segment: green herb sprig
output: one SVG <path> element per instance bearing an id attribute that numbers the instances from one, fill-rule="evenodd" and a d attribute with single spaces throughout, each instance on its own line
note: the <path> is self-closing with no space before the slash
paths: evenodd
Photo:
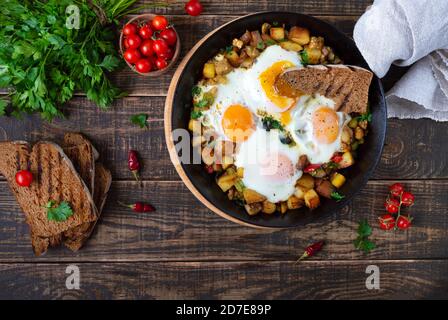
<path id="1" fill-rule="evenodd" d="M 69 217 L 73 215 L 73 211 L 68 202 L 64 201 L 58 205 L 57 206 L 55 201 L 51 200 L 44 206 L 47 210 L 47 219 L 50 221 L 55 221 L 59 222 L 66 221 Z"/>
<path id="2" fill-rule="evenodd" d="M 372 233 L 372 229 L 367 220 L 364 220 L 360 222 L 357 230 L 358 236 L 355 240 L 354 243 L 355 248 L 363 251 L 366 253 L 368 253 L 376 247 L 376 246 L 373 242 L 368 239 L 369 237 Z"/>
<path id="3" fill-rule="evenodd" d="M 130 120 L 133 124 L 137 125 L 141 128 L 145 128 L 148 129 L 148 120 L 149 116 L 146 114 L 141 113 L 141 114 L 132 115 L 130 118 Z"/>

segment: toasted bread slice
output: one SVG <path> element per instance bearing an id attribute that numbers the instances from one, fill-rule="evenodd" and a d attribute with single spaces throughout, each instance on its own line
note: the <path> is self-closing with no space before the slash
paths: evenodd
<path id="1" fill-rule="evenodd" d="M 59 146 L 50 142 L 40 142 L 34 145 L 31 152 L 29 144 L 25 142 L 1 142 L 0 147 L 0 171 L 6 178 L 18 202 L 25 214 L 27 223 L 31 226 L 32 235 L 36 237 L 49 238 L 56 236 L 83 223 L 97 221 L 97 211 L 92 198 L 88 189 L 76 171 L 72 163 Z M 49 221 L 47 217 L 47 210 L 43 207 L 51 200 L 58 203 L 65 201 L 70 203 L 73 213 L 65 222 Z M 30 187 L 19 187 L 14 180 L 16 172 L 22 169 L 27 169 L 31 171 L 34 178 Z"/>
<path id="2" fill-rule="evenodd" d="M 106 201 L 108 192 L 110 188 L 112 180 L 112 176 L 110 171 L 100 163 L 96 163 L 95 176 L 95 184 L 94 199 L 99 215 L 100 215 L 102 211 Z M 96 224 L 96 220 L 95 222 L 85 223 L 81 225 L 66 232 L 65 234 L 67 238 L 64 243 L 69 248 L 73 251 L 77 251 L 81 248 L 92 233 Z"/>
<path id="3" fill-rule="evenodd" d="M 314 66 L 310 65 L 306 67 L 288 69 L 277 78 L 275 85 L 279 94 L 287 96 L 298 96 L 302 94 L 310 95 L 315 94 L 320 94 L 335 101 L 335 110 L 347 113 L 367 113 L 369 89 L 373 76 L 372 72 L 362 68 L 353 66 L 337 65 L 322 65 Z"/>
<path id="4" fill-rule="evenodd" d="M 95 147 L 91 143 L 83 134 L 74 132 L 69 132 L 64 135 L 64 140 L 63 142 L 64 148 L 71 147 L 75 147 L 84 143 L 90 144 L 92 146 L 93 156 L 94 154 L 94 159 L 96 162 L 99 158 L 99 153 Z"/>

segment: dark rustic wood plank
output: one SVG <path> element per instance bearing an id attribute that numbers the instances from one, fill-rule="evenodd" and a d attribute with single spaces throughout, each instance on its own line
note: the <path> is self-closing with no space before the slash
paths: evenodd
<path id="1" fill-rule="evenodd" d="M 373 0 L 348 0 L 344 1 L 336 0 L 327 0 L 323 1 L 307 0 L 296 1 L 284 0 L 271 1 L 267 0 L 253 0 L 237 1 L 225 0 L 221 1 L 211 0 L 200 0 L 204 8 L 203 15 L 196 18 L 199 22 L 205 15 L 216 14 L 222 15 L 235 14 L 239 15 L 253 13 L 260 11 L 292 11 L 306 14 L 319 15 L 329 14 L 334 15 L 361 15 L 368 6 L 372 4 Z M 145 10 L 152 13 L 152 11 L 169 14 L 185 14 L 184 8 L 185 4 L 185 0 L 168 0 L 169 7 L 155 10 L 151 9 Z M 152 3 L 152 0 L 143 0 L 138 3 Z"/>
<path id="2" fill-rule="evenodd" d="M 200 204 L 181 182 L 145 182 L 142 189 L 135 182 L 115 182 L 101 220 L 94 235 L 85 248 L 76 254 L 62 248 L 52 250 L 42 257 L 36 259 L 32 254 L 27 227 L 23 217 L 5 182 L 0 182 L 0 262 L 27 261 L 31 262 L 56 261 L 132 261 L 140 260 L 151 261 L 227 261 L 260 260 L 293 261 L 311 241 L 326 239 L 327 244 L 318 259 L 365 259 L 366 255 L 354 249 L 352 242 L 356 236 L 357 222 L 366 217 L 374 228 L 372 238 L 379 247 L 366 257 L 373 259 L 448 258 L 448 217 L 446 209 L 448 205 L 448 185 L 446 181 L 410 181 L 405 184 L 416 195 L 416 204 L 409 210 L 415 217 L 414 226 L 406 232 L 384 232 L 377 227 L 377 216 L 385 213 L 383 205 L 387 192 L 388 182 L 371 181 L 343 212 L 331 214 L 319 221 L 297 229 L 274 231 L 259 230 L 237 225 L 217 216 Z M 132 203 L 136 201 L 151 201 L 157 209 L 155 213 L 139 214 L 117 206 L 117 200 Z"/>
<path id="3" fill-rule="evenodd" d="M 18 121 L 13 118 L 0 117 L 0 140 L 25 140 L 34 142 L 43 139 L 59 141 L 66 131 L 81 131 L 90 137 L 99 150 L 105 162 L 112 170 L 113 175 L 115 180 L 128 180 L 132 179 L 126 165 L 127 149 L 134 148 L 139 151 L 144 164 L 141 174 L 143 179 L 156 180 L 179 180 L 178 176 L 170 162 L 165 143 L 163 125 L 164 97 L 133 97 L 117 100 L 109 111 L 100 110 L 83 97 L 77 97 L 68 104 L 67 109 L 68 120 L 56 120 L 52 123 L 41 121 L 37 115 L 25 117 L 23 121 Z M 448 178 L 448 158 L 443 155 L 448 153 L 448 145 L 445 141 L 445 137 L 448 130 L 448 123 L 439 123 L 428 120 L 404 120 L 390 119 L 388 123 L 387 140 L 382 159 L 373 177 L 375 179 L 421 179 L 426 178 L 437 179 Z M 146 113 L 150 116 L 149 130 L 143 130 L 131 124 L 129 120 L 130 115 L 141 112 Z"/>
<path id="4" fill-rule="evenodd" d="M 245 299 L 407 299 L 448 299 L 448 260 L 367 261 L 352 262 L 340 261 L 307 261 L 299 264 L 276 262 L 194 263 L 185 262 L 173 263 L 96 263 L 78 264 L 80 272 L 80 290 L 68 290 L 65 285 L 67 264 L 0 264 L 1 299 Z M 367 276 L 366 271 L 367 265 L 378 265 L 380 272 L 380 290 L 367 290 L 365 284 Z M 174 313 L 175 309 L 166 311 Z"/>

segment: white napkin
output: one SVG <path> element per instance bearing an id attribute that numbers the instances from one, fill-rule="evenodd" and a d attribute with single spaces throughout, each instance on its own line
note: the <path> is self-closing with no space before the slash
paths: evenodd
<path id="1" fill-rule="evenodd" d="M 384 77 L 391 65 L 408 66 L 415 63 L 408 72 L 386 95 L 388 106 L 389 117 L 410 118 L 429 118 L 440 121 L 448 121 L 448 49 L 448 32 L 448 0 L 376 0 L 373 4 L 359 20 L 354 28 L 354 39 L 359 49 L 369 65 L 378 77 Z"/>

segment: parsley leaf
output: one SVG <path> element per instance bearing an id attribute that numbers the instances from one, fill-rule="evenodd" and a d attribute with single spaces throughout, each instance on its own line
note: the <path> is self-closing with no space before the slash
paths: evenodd
<path id="1" fill-rule="evenodd" d="M 277 44 L 276 43 L 276 41 L 274 40 L 269 39 L 265 41 L 264 42 L 265 46 L 269 46 Z"/>
<path id="2" fill-rule="evenodd" d="M 368 113 L 363 114 L 357 117 L 357 120 L 360 121 L 368 121 L 370 123 L 372 120 L 372 115 L 369 111 Z"/>
<path id="3" fill-rule="evenodd" d="M 360 222 L 357 230 L 358 236 L 354 241 L 354 245 L 356 249 L 360 249 L 366 253 L 368 253 L 376 247 L 376 245 L 371 241 L 367 238 L 372 234 L 372 229 L 367 220 L 364 220 Z"/>
<path id="4" fill-rule="evenodd" d="M 73 215 L 73 211 L 69 203 L 65 201 L 61 202 L 58 206 L 54 206 L 56 205 L 55 201 L 51 200 L 44 206 L 47 210 L 47 219 L 50 221 L 58 221 L 56 222 L 66 221 L 69 217 Z"/>
<path id="5" fill-rule="evenodd" d="M 333 191 L 330 196 L 331 196 L 331 198 L 337 202 L 339 202 L 345 198 L 345 196 L 336 191 Z"/>
<path id="6" fill-rule="evenodd" d="M 275 21 L 271 23 L 273 24 L 272 25 L 275 27 L 279 25 L 279 22 Z"/>
<path id="7" fill-rule="evenodd" d="M 193 97 L 198 96 L 201 94 L 202 90 L 199 86 L 194 86 L 192 89 L 192 95 Z"/>
<path id="8" fill-rule="evenodd" d="M 259 41 L 261 42 L 258 42 L 256 48 L 260 50 L 263 50 L 265 47 L 265 43 L 263 41 Z"/>
<path id="9" fill-rule="evenodd" d="M 197 119 L 201 117 L 203 115 L 201 111 L 197 111 L 193 110 L 191 113 L 191 118 L 193 119 Z"/>
<path id="10" fill-rule="evenodd" d="M 303 65 L 305 66 L 309 64 L 309 58 L 308 54 L 306 50 L 302 50 L 304 51 L 299 52 L 299 55 L 301 59 Z"/>
<path id="11" fill-rule="evenodd" d="M 227 54 L 231 52 L 232 50 L 233 52 L 233 46 L 231 45 L 229 46 L 227 46 L 224 51 L 226 52 L 224 53 L 228 53 Z"/>
<path id="12" fill-rule="evenodd" d="M 139 126 L 141 128 L 148 128 L 148 124 L 147 121 L 149 116 L 146 114 L 142 114 L 144 113 L 140 114 L 133 115 L 130 117 L 130 121 L 134 124 Z"/>
<path id="13" fill-rule="evenodd" d="M 0 98 L 0 116 L 1 116 L 5 115 L 7 106 L 8 105 L 8 101 L 4 99 Z"/>
<path id="14" fill-rule="evenodd" d="M 274 129 L 283 130 L 283 127 L 279 121 L 275 119 L 271 116 L 267 116 L 262 119 L 263 128 L 267 131 L 271 131 L 269 130 Z"/>

